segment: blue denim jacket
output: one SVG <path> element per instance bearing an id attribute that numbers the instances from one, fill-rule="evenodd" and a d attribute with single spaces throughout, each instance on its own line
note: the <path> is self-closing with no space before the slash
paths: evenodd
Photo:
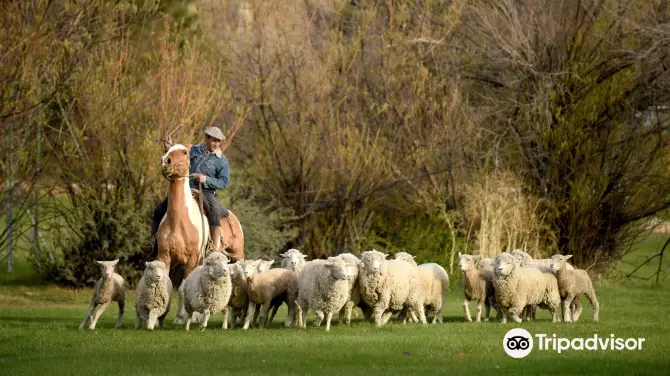
<path id="1" fill-rule="evenodd" d="M 230 171 L 228 158 L 220 152 L 214 153 L 207 151 L 205 143 L 190 146 L 190 174 L 199 173 L 208 176 L 203 184 L 203 190 L 208 191 L 213 191 L 225 189 L 228 186 Z M 198 181 L 192 177 L 189 181 L 191 188 L 198 188 Z"/>

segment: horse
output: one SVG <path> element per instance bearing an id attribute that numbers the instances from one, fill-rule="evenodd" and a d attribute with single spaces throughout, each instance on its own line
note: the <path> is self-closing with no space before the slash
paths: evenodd
<path id="1" fill-rule="evenodd" d="M 161 158 L 162 174 L 169 181 L 168 202 L 168 208 L 156 231 L 157 255 L 157 260 L 164 262 L 168 273 L 172 264 L 184 266 L 184 272 L 175 274 L 172 281 L 178 292 L 178 308 L 173 325 L 184 325 L 186 314 L 184 306 L 183 291 L 180 287 L 184 279 L 204 260 L 207 244 L 210 237 L 208 220 L 192 193 L 188 182 L 190 165 L 189 148 L 181 144 L 174 144 Z M 222 228 L 222 242 L 225 248 L 216 250 L 239 260 L 244 260 L 243 248 L 243 235 L 239 221 L 231 211 L 229 216 L 221 220 L 228 222 L 228 229 Z M 226 248 L 233 248 L 233 254 L 226 252 Z"/>

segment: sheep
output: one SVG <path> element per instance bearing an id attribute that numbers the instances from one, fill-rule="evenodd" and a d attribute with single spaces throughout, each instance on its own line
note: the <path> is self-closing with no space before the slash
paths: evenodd
<path id="1" fill-rule="evenodd" d="M 366 320 L 370 321 L 371 315 L 371 311 L 365 303 L 361 301 L 360 290 L 358 284 L 358 267 L 360 260 L 358 257 L 350 253 L 341 253 L 336 257 L 343 259 L 348 266 L 350 272 L 348 277 L 349 291 L 349 295 L 347 301 L 339 314 L 339 323 L 342 324 L 346 321 L 346 325 L 350 325 L 352 312 L 356 314 L 355 307 L 362 305 Z"/>
<path id="2" fill-rule="evenodd" d="M 557 322 L 559 308 L 561 303 L 557 279 L 553 274 L 544 272 L 536 268 L 522 267 L 521 262 L 509 253 L 502 253 L 496 257 L 495 262 L 493 285 L 494 285 L 496 301 L 503 314 L 502 322 L 506 323 L 508 315 L 516 322 L 523 321 L 519 316 L 527 305 L 538 305 L 542 308 L 548 309 L 552 314 L 552 322 Z"/>
<path id="3" fill-rule="evenodd" d="M 302 254 L 299 250 L 295 249 L 290 249 L 284 253 L 280 254 L 282 257 L 281 267 L 285 269 L 291 270 L 299 274 L 306 261 L 305 260 L 307 255 Z"/>
<path id="4" fill-rule="evenodd" d="M 378 328 L 387 323 L 392 314 L 402 310 L 407 306 L 414 314 L 418 314 L 419 320 L 422 324 L 426 324 L 425 313 L 421 304 L 421 285 L 419 271 L 405 260 L 385 260 L 388 255 L 374 249 L 362 253 L 359 265 L 359 286 L 362 300 L 373 309 L 375 323 Z"/>
<path id="5" fill-rule="evenodd" d="M 135 304 L 136 318 L 135 329 L 142 327 L 146 329 L 153 330 L 157 320 L 159 328 L 164 328 L 164 321 L 169 311 L 173 287 L 170 279 L 167 275 L 165 262 L 155 260 L 150 262 L 145 262 L 145 271 L 137 286 Z"/>
<path id="6" fill-rule="evenodd" d="M 119 310 L 118 316 L 115 328 L 121 328 L 125 304 L 125 279 L 113 271 L 119 259 L 111 261 L 94 261 L 101 266 L 101 277 L 95 284 L 92 297 L 89 308 L 82 322 L 79 327 L 80 330 L 84 328 L 90 319 L 89 329 L 93 330 L 100 316 L 107 308 L 112 301 L 117 301 Z M 100 306 L 93 315 L 93 311 L 99 304 Z"/>
<path id="7" fill-rule="evenodd" d="M 578 299 L 579 295 L 585 295 L 590 302 L 593 308 L 593 319 L 596 323 L 599 319 L 599 304 L 590 278 L 587 272 L 582 269 L 568 270 L 566 261 L 572 257 L 572 255 L 566 255 L 554 254 L 551 259 L 551 268 L 557 279 L 560 296 L 562 300 L 563 318 L 565 322 L 577 322 L 581 313 L 581 304 L 572 311 L 570 308 L 573 301 Z"/>
<path id="8" fill-rule="evenodd" d="M 305 263 L 300 273 L 298 281 L 299 290 L 298 295 L 298 300 L 302 313 L 302 328 L 306 329 L 306 319 L 309 309 L 312 308 L 317 316 L 314 326 L 318 327 L 322 323 L 325 314 L 326 324 L 326 331 L 330 331 L 330 327 L 332 316 L 334 312 L 340 312 L 348 300 L 350 288 L 349 283 L 349 278 L 351 274 L 350 268 L 343 258 L 336 257 L 330 257 L 326 260 L 314 260 Z"/>
<path id="9" fill-rule="evenodd" d="M 197 312 L 203 315 L 199 325 L 200 331 L 205 330 L 210 316 L 218 311 L 224 311 L 228 304 L 232 290 L 232 286 L 230 272 L 228 266 L 229 260 L 222 252 L 212 252 L 205 259 L 203 265 L 199 266 L 192 271 L 182 284 L 184 299 L 184 305 L 187 315 L 187 320 L 185 326 L 185 331 L 189 330 L 194 313 Z"/>
<path id="10" fill-rule="evenodd" d="M 421 279 L 421 288 L 422 302 L 427 317 L 431 312 L 433 315 L 432 323 L 443 323 L 443 308 L 446 301 L 449 287 L 449 279 L 448 274 L 442 266 L 436 263 L 425 263 L 417 266 L 414 256 L 406 252 L 400 252 L 395 255 L 396 259 L 404 260 L 417 267 L 419 271 Z"/>
<path id="11" fill-rule="evenodd" d="M 490 306 L 486 308 L 485 316 L 485 321 L 488 321 L 491 307 L 497 310 L 496 319 L 502 319 L 502 312 L 498 306 L 496 302 L 494 290 L 492 283 L 493 283 L 495 258 L 481 258 L 478 263 L 478 268 L 480 271 L 480 273 L 491 287 L 490 288 L 493 293 L 487 296 L 487 298 Z"/>
<path id="12" fill-rule="evenodd" d="M 257 262 L 252 260 L 243 260 L 228 265 L 231 278 L 231 295 L 228 304 L 224 313 L 224 319 L 223 328 L 227 330 L 228 324 L 228 317 L 230 312 L 232 312 L 230 324 L 233 329 L 240 319 L 244 318 L 248 304 L 247 282 L 241 264 L 248 261 Z"/>
<path id="13" fill-rule="evenodd" d="M 459 253 L 459 262 L 458 267 L 463 273 L 463 287 L 464 297 L 463 306 L 466 318 L 468 322 L 472 322 L 469 306 L 469 301 L 474 300 L 478 301 L 477 310 L 476 322 L 481 322 L 482 309 L 485 308 L 485 321 L 489 321 L 491 303 L 491 299 L 495 297 L 495 292 L 493 282 L 493 268 L 491 268 L 489 273 L 488 265 L 490 265 L 491 260 L 485 260 L 485 267 L 479 267 L 482 260 L 481 255 L 471 255 Z"/>
<path id="14" fill-rule="evenodd" d="M 262 305 L 259 319 L 261 327 L 266 327 L 268 320 L 268 312 L 274 298 L 279 298 L 288 305 L 288 311 L 284 326 L 289 327 L 295 322 L 296 301 L 298 293 L 298 279 L 297 274 L 286 269 L 280 268 L 271 269 L 261 273 L 256 273 L 254 266 L 246 263 L 242 264 L 243 271 L 247 280 L 249 302 L 243 329 L 247 330 L 251 322 L 257 304 Z"/>
<path id="15" fill-rule="evenodd" d="M 535 259 L 527 253 L 519 249 L 514 249 L 508 252 L 520 261 L 522 266 L 535 266 L 539 268 L 544 272 L 551 272 L 551 259 Z M 567 270 L 574 270 L 574 267 L 568 263 L 566 263 Z"/>

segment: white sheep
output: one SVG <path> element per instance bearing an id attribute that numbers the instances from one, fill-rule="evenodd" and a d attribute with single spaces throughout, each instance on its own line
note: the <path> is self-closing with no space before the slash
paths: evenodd
<path id="1" fill-rule="evenodd" d="M 194 269 L 184 281 L 179 289 L 183 289 L 184 305 L 187 315 L 187 320 L 185 326 L 185 330 L 189 330 L 192 319 L 195 312 L 202 314 L 203 316 L 199 325 L 199 330 L 205 330 L 210 316 L 219 311 L 224 311 L 228 304 L 232 290 L 231 278 L 228 266 L 229 259 L 221 252 L 212 252 L 204 259 L 204 264 Z"/>
<path id="2" fill-rule="evenodd" d="M 295 249 L 290 249 L 284 253 L 280 254 L 282 258 L 281 266 L 282 268 L 291 270 L 299 274 L 306 261 L 307 255 L 302 254 L 299 250 Z"/>
<path id="3" fill-rule="evenodd" d="M 551 272 L 551 259 L 535 259 L 527 253 L 520 249 L 514 249 L 508 252 L 520 261 L 522 266 L 535 266 L 539 268 L 544 272 Z M 574 267 L 568 263 L 566 263 L 566 268 L 569 270 L 574 270 Z"/>
<path id="4" fill-rule="evenodd" d="M 362 300 L 372 308 L 376 326 L 380 327 L 387 323 L 393 312 L 399 312 L 406 308 L 410 309 L 410 314 L 418 315 L 420 323 L 426 324 L 425 312 L 421 303 L 421 282 L 420 275 L 416 267 L 403 260 L 386 260 L 387 254 L 374 250 L 362 252 L 359 267 L 359 286 Z"/>
<path id="5" fill-rule="evenodd" d="M 558 312 L 561 302 L 557 280 L 553 274 L 544 272 L 536 268 L 522 267 L 521 262 L 509 253 L 502 253 L 496 257 L 495 262 L 493 285 L 494 285 L 496 301 L 503 314 L 502 322 L 506 323 L 508 315 L 516 322 L 523 321 L 519 316 L 527 305 L 535 305 L 549 310 L 552 314 L 552 322 L 556 322 L 558 318 Z"/>
<path id="6" fill-rule="evenodd" d="M 300 273 L 298 281 L 299 288 L 298 301 L 302 311 L 302 328 L 306 328 L 306 317 L 310 308 L 313 309 L 317 317 L 314 326 L 320 326 L 325 316 L 326 324 L 326 331 L 329 331 L 333 313 L 341 311 L 348 299 L 349 293 L 349 286 L 348 279 L 351 273 L 347 264 L 342 258 L 336 257 L 330 257 L 326 260 L 313 260 L 305 263 Z"/>
<path id="7" fill-rule="evenodd" d="M 247 282 L 241 264 L 248 261 L 252 261 L 254 260 L 245 260 L 247 259 L 228 265 L 231 278 L 231 295 L 228 304 L 224 313 L 224 319 L 223 328 L 227 330 L 228 324 L 228 318 L 230 313 L 231 319 L 230 324 L 233 329 L 236 325 L 244 317 L 248 304 Z"/>
<path id="8" fill-rule="evenodd" d="M 167 275 L 165 262 L 155 260 L 150 262 L 145 262 L 145 271 L 138 284 L 136 291 L 135 309 L 136 313 L 136 319 L 135 328 L 143 328 L 153 330 L 157 320 L 159 328 L 164 328 L 164 322 L 165 318 L 169 312 L 173 287 L 170 279 Z"/>
<path id="9" fill-rule="evenodd" d="M 243 270 L 247 279 L 248 293 L 248 297 L 249 301 L 243 329 L 247 330 L 252 320 L 257 305 L 261 305 L 259 321 L 261 327 L 267 326 L 268 320 L 268 313 L 274 298 L 277 298 L 286 303 L 288 307 L 288 311 L 284 326 L 288 327 L 295 323 L 296 302 L 298 293 L 298 278 L 296 273 L 286 269 L 280 268 L 271 269 L 261 273 L 256 273 L 255 267 L 246 263 L 241 263 Z"/>
<path id="10" fill-rule="evenodd" d="M 111 261 L 94 261 L 101 266 L 101 277 L 95 284 L 92 297 L 89 308 L 82 322 L 78 328 L 82 330 L 90 319 L 89 329 L 93 330 L 100 316 L 107 308 L 112 301 L 117 301 L 119 310 L 118 318 L 116 323 L 115 328 L 121 328 L 125 304 L 125 279 L 113 271 L 119 259 Z M 100 306 L 93 315 L 93 311 L 99 304 Z"/>
<path id="11" fill-rule="evenodd" d="M 358 257 L 350 253 L 342 253 L 337 256 L 345 261 L 349 270 L 348 282 L 349 288 L 349 295 L 347 301 L 344 306 L 340 311 L 339 316 L 339 323 L 342 324 L 345 322 L 350 325 L 352 313 L 355 313 L 355 307 L 360 306 L 361 302 L 360 292 L 358 284 L 358 268 L 360 261 Z M 367 309 L 366 319 L 370 319 L 371 310 Z"/>
<path id="12" fill-rule="evenodd" d="M 495 298 L 495 292 L 493 284 L 493 267 L 490 268 L 490 274 L 488 267 L 481 268 L 479 264 L 482 260 L 481 255 L 469 255 L 458 252 L 459 260 L 458 267 L 463 273 L 463 289 L 464 297 L 463 306 L 466 318 L 468 322 L 472 322 L 469 306 L 469 302 L 473 300 L 477 300 L 477 311 L 476 322 L 481 322 L 482 309 L 485 308 L 485 321 L 489 321 L 491 302 L 491 298 Z M 486 260 L 485 265 L 490 265 L 490 260 Z"/>
<path id="13" fill-rule="evenodd" d="M 422 302 L 427 318 L 432 313 L 432 323 L 443 323 L 443 308 L 446 301 L 449 287 L 449 279 L 448 274 L 442 266 L 436 263 L 425 263 L 417 266 L 414 256 L 406 252 L 398 252 L 395 256 L 396 259 L 404 260 L 418 268 L 421 279 L 421 290 Z"/>
<path id="14" fill-rule="evenodd" d="M 567 260 L 573 256 L 556 254 L 552 256 L 551 268 L 557 279 L 560 296 L 562 300 L 563 315 L 565 322 L 577 322 L 582 311 L 580 303 L 573 311 L 571 308 L 571 303 L 579 299 L 579 296 L 585 295 L 590 302 L 593 308 L 593 318 L 596 323 L 599 319 L 599 304 L 590 278 L 587 272 L 582 269 L 577 269 L 571 270 L 567 269 Z"/>

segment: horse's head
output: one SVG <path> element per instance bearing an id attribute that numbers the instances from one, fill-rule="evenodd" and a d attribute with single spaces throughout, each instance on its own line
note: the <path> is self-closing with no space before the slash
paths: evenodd
<path id="1" fill-rule="evenodd" d="M 188 177 L 190 164 L 189 153 L 188 149 L 183 145 L 179 144 L 175 144 L 161 157 L 162 173 L 168 180 L 174 180 Z"/>

